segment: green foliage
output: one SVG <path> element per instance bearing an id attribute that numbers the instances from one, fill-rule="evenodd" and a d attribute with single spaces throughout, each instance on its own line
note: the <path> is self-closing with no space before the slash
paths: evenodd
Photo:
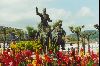
<path id="1" fill-rule="evenodd" d="M 86 33 L 90 32 L 88 33 L 97 32 L 95 34 L 90 36 L 90 40 L 92 41 L 95 40 L 93 41 L 98 41 L 99 39 L 99 31 L 93 30 L 85 30 L 85 34 Z M 70 34 L 69 36 L 68 34 L 68 39 L 72 38 L 71 39 L 72 42 L 75 38 L 76 41 L 77 39 L 76 40 L 77 36 L 76 34 Z M 81 34 L 83 33 L 82 31 Z"/>
<path id="2" fill-rule="evenodd" d="M 95 24 L 94 27 L 95 28 L 99 30 L 99 25 L 97 24 Z"/>
<path id="3" fill-rule="evenodd" d="M 73 33 L 80 34 L 82 28 L 84 28 L 84 25 L 82 26 L 73 27 L 75 26 L 69 26 L 70 31 Z"/>
<path id="4" fill-rule="evenodd" d="M 25 42 L 25 45 L 26 49 L 31 50 L 33 49 L 33 42 L 31 41 L 29 42 L 28 40 L 26 44 Z"/>
<path id="5" fill-rule="evenodd" d="M 57 27 L 58 26 L 60 25 L 58 24 L 62 24 L 62 20 L 58 20 L 55 24 L 54 22 L 53 28 Z"/>
<path id="6" fill-rule="evenodd" d="M 24 31 L 21 29 L 14 28 L 10 27 L 5 27 L 5 31 L 2 27 L 0 30 L 0 41 L 3 41 L 4 39 L 5 38 L 2 39 L 3 36 L 7 37 L 6 38 L 6 40 L 9 40 L 10 34 L 12 32 L 21 39 L 24 39 Z"/>
<path id="7" fill-rule="evenodd" d="M 29 37 L 34 39 L 35 36 L 37 32 L 38 31 L 33 28 L 34 27 L 27 26 L 26 28 L 28 32 Z"/>
<path id="8" fill-rule="evenodd" d="M 86 35 L 87 34 L 90 34 L 90 40 L 92 41 L 95 40 L 93 41 L 98 41 L 99 39 L 99 31 L 93 30 L 85 30 Z"/>
<path id="9" fill-rule="evenodd" d="M 67 36 L 68 41 L 71 42 L 77 41 L 77 36 L 75 34 L 71 34 Z"/>
<path id="10" fill-rule="evenodd" d="M 22 50 L 26 49 L 25 48 L 25 44 L 22 40 L 22 42 L 18 42 L 16 45 L 16 47 Z"/>
<path id="11" fill-rule="evenodd" d="M 11 46 L 10 47 L 14 49 L 25 50 L 29 49 L 27 50 L 31 50 L 36 49 L 34 50 L 38 49 L 37 50 L 43 46 L 41 45 L 39 40 L 37 41 L 20 41 L 14 45 L 15 44 L 11 44 Z"/>
<path id="12" fill-rule="evenodd" d="M 19 29 L 17 29 L 16 28 L 15 33 L 19 38 L 21 41 L 24 37 L 24 33 L 23 30 Z"/>

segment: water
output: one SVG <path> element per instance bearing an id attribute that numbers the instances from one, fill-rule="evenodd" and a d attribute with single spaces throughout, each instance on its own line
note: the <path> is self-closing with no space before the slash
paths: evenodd
<path id="1" fill-rule="evenodd" d="M 90 43 L 90 50 L 94 50 L 92 51 L 97 52 L 99 51 L 99 43 Z M 67 52 L 69 47 L 70 48 L 73 47 L 73 48 L 77 48 L 78 45 L 77 44 L 73 44 L 71 47 L 70 44 L 65 44 L 65 48 Z M 88 44 L 86 44 L 85 47 L 85 52 L 88 52 Z M 82 44 L 79 44 L 79 49 L 83 48 L 82 47 Z"/>

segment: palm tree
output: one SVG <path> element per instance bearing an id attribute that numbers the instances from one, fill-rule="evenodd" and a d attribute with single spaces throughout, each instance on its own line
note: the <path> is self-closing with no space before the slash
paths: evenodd
<path id="1" fill-rule="evenodd" d="M 87 39 L 88 43 L 88 49 L 90 49 L 90 36 L 96 34 L 96 32 L 88 32 L 84 31 L 85 33 L 85 38 Z"/>
<path id="2" fill-rule="evenodd" d="M 80 36 L 82 41 L 82 45 L 84 50 L 84 56 L 85 54 L 85 43 L 86 35 L 85 31 L 81 33 Z"/>
<path id="3" fill-rule="evenodd" d="M 83 29 L 84 27 L 84 25 L 82 26 L 73 27 L 75 26 L 69 26 L 69 28 L 71 32 L 76 34 L 77 35 L 77 39 L 78 49 L 78 53 L 79 51 L 79 39 L 82 27 Z"/>

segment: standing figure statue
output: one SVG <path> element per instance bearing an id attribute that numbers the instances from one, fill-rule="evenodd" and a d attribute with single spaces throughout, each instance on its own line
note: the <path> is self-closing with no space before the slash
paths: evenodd
<path id="1" fill-rule="evenodd" d="M 40 16 L 41 18 L 41 24 L 43 28 L 49 27 L 48 26 L 48 22 L 52 22 L 52 19 L 51 21 L 48 14 L 46 14 L 46 8 L 43 9 L 43 13 L 39 13 L 38 10 L 37 6 L 36 8 L 36 14 Z"/>
<path id="2" fill-rule="evenodd" d="M 52 36 L 53 36 L 52 38 L 53 38 L 53 44 L 56 44 L 56 46 L 60 47 L 61 44 L 62 50 L 65 50 L 65 35 L 66 35 L 66 33 L 63 28 L 61 27 L 62 26 L 62 21 L 61 22 L 59 22 L 59 25 L 55 28 L 55 30 L 52 32 L 53 34 Z M 55 35 L 54 34 L 55 34 Z M 54 35 L 54 36 L 53 36 Z"/>
<path id="3" fill-rule="evenodd" d="M 57 30 L 58 34 L 58 39 L 57 44 L 61 45 L 63 51 L 64 49 L 65 51 L 65 41 L 64 36 L 65 38 L 66 33 L 62 27 L 60 26 L 62 26 L 62 22 L 60 22 L 58 28 L 58 32 Z"/>

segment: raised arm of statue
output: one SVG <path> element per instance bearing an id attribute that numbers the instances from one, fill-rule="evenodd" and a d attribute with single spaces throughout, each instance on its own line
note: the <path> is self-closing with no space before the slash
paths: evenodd
<path id="1" fill-rule="evenodd" d="M 38 13 L 38 8 L 36 6 L 36 13 Z"/>
<path id="2" fill-rule="evenodd" d="M 42 14 L 38 12 L 38 8 L 36 6 L 36 14 L 40 16 L 42 16 Z"/>

